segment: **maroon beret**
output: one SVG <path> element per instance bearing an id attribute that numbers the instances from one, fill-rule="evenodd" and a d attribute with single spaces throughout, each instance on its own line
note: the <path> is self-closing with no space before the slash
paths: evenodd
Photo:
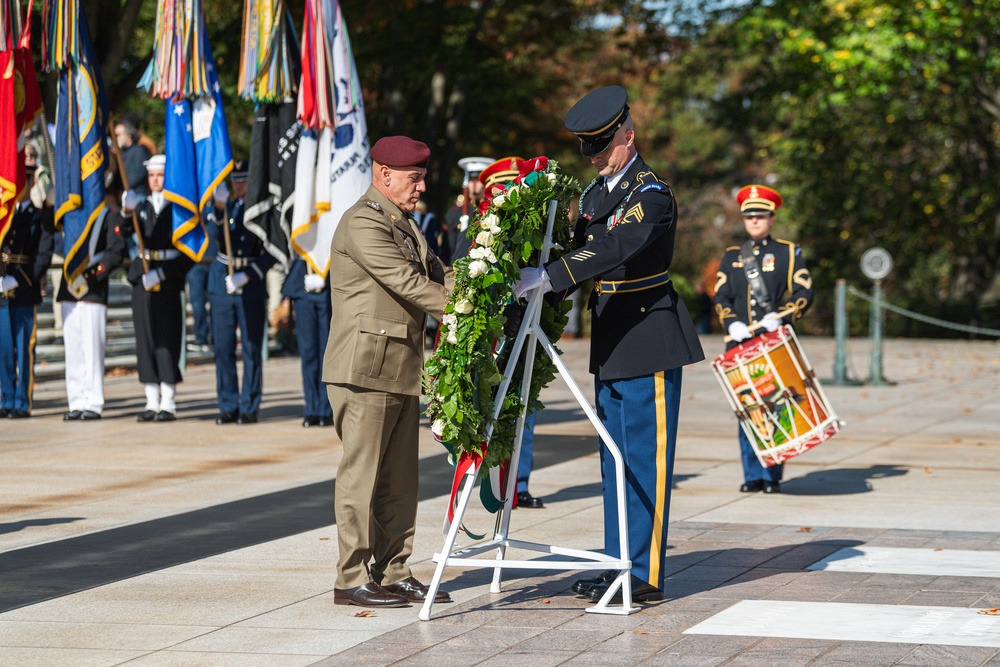
<path id="1" fill-rule="evenodd" d="M 425 144 L 405 136 L 389 136 L 379 139 L 370 150 L 370 155 L 373 161 L 385 166 L 397 168 L 412 167 L 426 168 L 430 155 L 430 148 Z"/>

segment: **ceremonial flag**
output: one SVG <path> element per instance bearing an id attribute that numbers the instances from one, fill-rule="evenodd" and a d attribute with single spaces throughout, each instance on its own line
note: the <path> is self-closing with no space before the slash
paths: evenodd
<path id="1" fill-rule="evenodd" d="M 329 268 L 331 239 L 342 215 L 364 193 L 371 183 L 369 148 L 363 101 L 346 25 L 337 0 L 307 0 L 302 52 L 302 81 L 300 85 L 298 111 L 304 127 L 300 142 L 296 167 L 296 183 L 291 236 L 293 247 L 316 273 L 326 278 Z"/>
<path id="2" fill-rule="evenodd" d="M 207 236 L 201 213 L 212 199 L 216 188 L 232 171 L 232 157 L 219 83 L 204 23 L 202 0 L 160 0 L 157 6 L 157 32 L 154 41 L 154 54 L 139 84 L 153 94 L 166 100 L 166 112 L 164 197 L 172 203 L 172 240 L 175 247 L 196 262 L 200 261 L 208 245 Z"/>
<path id="3" fill-rule="evenodd" d="M 291 99 L 279 104 L 259 104 L 254 114 L 248 172 L 247 206 L 244 216 L 244 226 L 264 242 L 265 248 L 287 268 L 290 264 L 291 211 L 295 190 L 296 162 L 301 124 L 296 118 L 295 100 Z"/>
<path id="4" fill-rule="evenodd" d="M 104 181 L 107 162 L 105 147 L 108 102 L 85 16 L 75 3 L 71 24 L 67 25 L 56 12 L 57 3 L 53 3 L 52 15 L 49 22 L 72 47 L 66 50 L 63 58 L 54 63 L 60 67 L 56 121 L 55 195 L 57 204 L 54 221 L 64 230 L 64 274 L 69 285 L 86 285 L 77 279 L 90 263 L 88 238 L 95 222 L 105 209 L 105 194 Z"/>
<path id="5" fill-rule="evenodd" d="M 241 59 L 242 96 L 257 102 L 252 129 L 244 223 L 245 227 L 262 240 L 266 249 L 287 269 L 290 264 L 291 207 L 295 189 L 295 168 L 301 122 L 296 119 L 296 96 L 300 71 L 300 53 L 290 14 L 284 10 L 284 2 L 278 2 L 274 26 L 264 19 L 267 15 L 266 6 L 271 0 L 247 0 L 244 21 L 244 49 Z"/>
<path id="6" fill-rule="evenodd" d="M 193 101 L 177 95 L 167 102 L 165 145 L 166 165 L 164 179 L 164 197 L 175 205 L 172 207 L 173 245 L 196 262 L 200 262 L 208 245 L 208 239 L 201 213 L 212 199 L 215 189 L 232 171 L 232 156 L 227 127 L 223 112 L 220 88 L 206 31 L 202 30 L 200 36 L 210 94 L 198 96 Z"/>

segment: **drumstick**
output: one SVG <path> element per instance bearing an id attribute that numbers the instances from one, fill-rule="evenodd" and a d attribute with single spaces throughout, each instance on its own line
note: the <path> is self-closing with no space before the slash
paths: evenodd
<path id="1" fill-rule="evenodd" d="M 790 306 L 790 307 L 777 313 L 777 314 L 781 319 L 797 311 L 799 309 L 795 306 Z M 751 333 L 759 329 L 764 325 L 760 322 L 754 322 L 748 326 L 748 329 Z M 726 344 L 733 341 L 732 336 L 726 335 L 723 340 Z"/>

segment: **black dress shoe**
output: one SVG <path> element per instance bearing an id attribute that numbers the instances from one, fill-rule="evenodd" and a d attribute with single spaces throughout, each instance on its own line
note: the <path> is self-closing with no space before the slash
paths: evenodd
<path id="1" fill-rule="evenodd" d="M 519 492 L 517 497 L 518 499 L 517 507 L 534 508 L 544 508 L 544 502 L 539 498 L 533 497 L 529 492 L 525 491 L 526 492 Z"/>
<path id="2" fill-rule="evenodd" d="M 307 416 L 303 418 L 302 427 L 310 427 L 319 426 L 320 420 L 319 416 Z"/>
<path id="3" fill-rule="evenodd" d="M 405 596 L 389 592 L 373 582 L 364 585 L 348 589 L 334 589 L 334 603 L 338 605 L 353 605 L 365 607 L 402 607 L 409 606 L 409 602 Z"/>
<path id="4" fill-rule="evenodd" d="M 79 410 L 75 410 L 68 412 L 63 415 L 63 421 L 79 420 L 83 413 Z"/>
<path id="5" fill-rule="evenodd" d="M 765 494 L 781 494 L 781 486 L 780 482 L 769 482 L 764 484 L 763 490 Z"/>
<path id="6" fill-rule="evenodd" d="M 414 602 L 423 602 L 426 598 L 429 588 L 411 576 L 408 578 L 396 583 L 383 586 L 384 590 L 404 597 L 408 600 Z M 447 592 L 438 590 L 434 599 L 434 603 L 444 603 L 453 601 Z"/>
<path id="7" fill-rule="evenodd" d="M 0 408 L 0 418 L 7 418 L 9 414 L 8 410 L 4 408 Z"/>
<path id="8" fill-rule="evenodd" d="M 662 601 L 663 597 L 663 591 L 654 586 L 631 575 L 631 592 L 633 601 L 640 602 Z M 592 586 L 586 593 L 586 597 L 592 601 L 597 602 L 605 595 L 611 586 L 613 582 L 609 582 Z M 622 604 L 622 593 L 620 587 L 618 591 L 611 599 L 610 603 Z"/>
<path id="9" fill-rule="evenodd" d="M 317 426 L 324 427 L 331 426 L 333 423 L 333 417 L 326 417 L 320 416 Z"/>
<path id="10" fill-rule="evenodd" d="M 30 413 L 26 411 L 18 409 L 13 409 L 8 413 L 7 417 L 11 419 L 17 419 L 28 418 L 30 417 Z"/>
<path id="11" fill-rule="evenodd" d="M 170 422 L 176 419 L 175 415 L 171 412 L 160 410 L 162 411 L 157 412 L 154 418 L 154 421 L 159 422 Z"/>
<path id="12" fill-rule="evenodd" d="M 137 422 L 151 422 L 155 420 L 157 415 L 156 411 L 152 410 L 145 410 L 137 416 Z"/>
<path id="13" fill-rule="evenodd" d="M 216 424 L 221 425 L 235 423 L 237 420 L 237 416 L 238 416 L 236 412 L 223 412 L 218 415 L 215 421 Z"/>
<path id="14" fill-rule="evenodd" d="M 241 413 L 237 418 L 236 421 L 237 424 L 250 424 L 257 423 L 258 419 L 256 414 Z"/>
<path id="15" fill-rule="evenodd" d="M 618 576 L 619 571 L 614 569 L 610 569 L 601 573 L 595 578 L 582 579 L 575 581 L 572 587 L 573 592 L 579 595 L 585 595 L 590 588 L 596 585 L 605 584 L 614 580 Z"/>
<path id="16" fill-rule="evenodd" d="M 740 491 L 745 493 L 756 492 L 760 491 L 764 488 L 764 484 L 763 480 L 753 480 L 755 481 L 747 482 L 743 483 L 740 487 Z"/>
<path id="17" fill-rule="evenodd" d="M 90 410 L 86 410 L 81 413 L 79 420 L 83 421 L 98 420 L 102 418 L 101 414 Z"/>

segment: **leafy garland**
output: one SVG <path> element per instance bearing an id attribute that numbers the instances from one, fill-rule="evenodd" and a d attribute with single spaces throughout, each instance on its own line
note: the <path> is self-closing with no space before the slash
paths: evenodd
<path id="1" fill-rule="evenodd" d="M 423 390 L 428 399 L 426 411 L 434 433 L 455 455 L 466 454 L 483 458 L 482 474 L 506 461 L 511 455 L 520 408 L 518 394 L 524 356 L 519 363 L 487 447 L 486 434 L 494 406 L 494 391 L 503 379 L 501 369 L 506 362 L 501 345 L 499 358 L 495 357 L 495 343 L 504 336 L 505 310 L 512 297 L 512 284 L 520 277 L 520 268 L 536 265 L 547 225 L 549 200 L 558 200 L 550 260 L 569 248 L 572 231 L 569 219 L 569 202 L 579 194 L 579 184 L 572 178 L 559 173 L 557 162 L 538 157 L 521 163 L 518 177 L 502 186 L 493 186 L 494 195 L 483 202 L 467 233 L 474 239 L 468 256 L 455 262 L 455 284 L 440 325 L 438 347 L 427 362 Z M 528 411 L 540 409 L 539 391 L 555 377 L 555 366 L 546 354 L 535 355 Z M 569 301 L 554 306 L 545 301 L 540 320 L 541 328 L 552 342 L 557 340 L 566 325 Z"/>

